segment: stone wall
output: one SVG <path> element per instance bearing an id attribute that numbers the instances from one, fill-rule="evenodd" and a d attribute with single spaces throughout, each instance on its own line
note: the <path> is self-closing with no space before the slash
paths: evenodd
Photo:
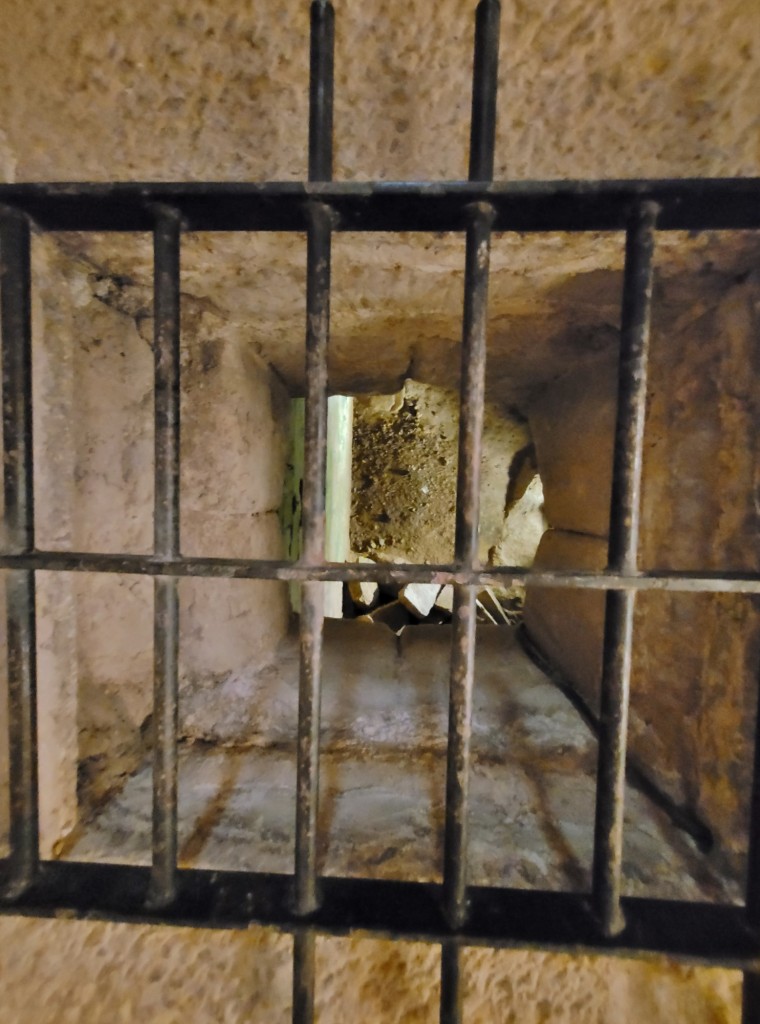
<path id="1" fill-rule="evenodd" d="M 6 0 L 0 46 L 0 176 L 5 180 L 275 179 L 304 177 L 306 165 L 308 10 L 305 0 L 147 3 Z M 688 0 L 531 5 L 505 0 L 496 176 L 546 178 L 758 174 L 756 8 L 755 0 Z M 29 1020 L 101 1021 L 105 1005 L 111 1017 L 190 1022 L 286 1017 L 288 1010 L 287 950 L 265 957 L 259 944 L 286 942 L 252 932 L 236 935 L 10 918 L 2 920 L 7 1014 L 21 1024 Z M 431 4 L 406 0 L 369 0 L 361 4 L 337 3 L 336 173 L 344 178 L 461 177 L 465 172 L 470 85 L 471 9 L 459 0 Z M 334 303 L 336 356 L 331 370 L 336 391 L 397 389 L 406 375 L 456 388 L 461 310 L 462 240 L 416 237 L 388 245 L 374 239 L 343 239 L 343 272 L 336 257 L 336 284 L 348 300 Z M 533 387 L 614 336 L 621 240 L 505 237 L 494 244 L 488 397 L 510 403 L 516 390 Z M 492 955 L 474 951 L 472 1020 L 575 1021 L 738 1021 L 738 977 L 724 973 L 522 953 Z M 226 237 L 213 255 L 197 257 L 183 281 L 186 294 L 220 311 L 295 393 L 301 385 L 303 240 Z M 437 994 L 428 951 L 406 957 L 405 950 L 358 943 L 350 949 L 330 945 L 326 1015 L 389 1017 L 408 979 L 417 994 L 407 1008 L 410 1019 L 434 1019 Z M 145 256 L 133 260 L 127 239 L 77 241 L 110 273 L 148 282 Z M 53 594 L 49 603 L 60 611 L 63 660 L 44 692 L 70 696 L 76 647 L 67 594 Z M 72 527 L 65 497 L 50 506 L 65 545 Z M 362 1008 L 343 1000 L 347 976 Z M 72 384 L 60 366 L 62 391 Z M 72 727 L 64 714 L 62 737 Z"/>
<path id="2" fill-rule="evenodd" d="M 152 321 L 142 291 L 63 254 L 53 240 L 35 239 L 34 355 L 36 530 L 40 549 L 146 553 L 152 549 L 153 479 L 153 384 Z M 148 741 L 153 692 L 152 581 L 134 576 L 40 573 L 37 582 L 41 823 L 43 855 L 50 856 L 78 820 L 77 779 L 85 784 L 88 800 L 98 800 L 141 761 Z M 184 554 L 274 558 L 282 556 L 279 511 L 286 452 L 287 402 L 283 386 L 222 317 L 189 301 L 183 303 L 181 548 Z M 188 736 L 203 736 L 212 728 L 223 699 L 213 694 L 231 674 L 252 676 L 271 661 L 288 626 L 289 614 L 285 584 L 188 579 L 180 582 L 181 731 Z"/>
<path id="3" fill-rule="evenodd" d="M 4 949 L 3 993 L 6 1018 L 16 1024 L 102 1024 L 104 1018 L 126 1021 L 150 1020 L 162 1024 L 244 1024 L 287 1024 L 291 1018 L 291 938 L 265 929 L 226 931 L 7 917 L 0 919 L 0 940 Z M 470 950 L 465 953 L 466 978 L 465 1019 L 472 1024 L 630 1024 L 643 1019 L 655 1024 L 739 1024 L 740 975 L 736 972 L 692 968 L 662 963 L 517 951 Z M 317 1013 L 320 1024 L 341 1024 L 350 1019 L 387 1024 L 434 1024 L 438 1019 L 437 947 L 414 943 L 394 943 L 361 938 L 317 940 Z"/>
<path id="4" fill-rule="evenodd" d="M 698 298 L 681 279 L 663 279 L 655 289 L 648 408 L 645 441 L 640 565 L 641 569 L 758 571 L 760 523 L 756 501 L 760 470 L 757 387 L 760 280 L 736 268 L 708 279 L 703 274 Z M 630 729 L 631 753 L 677 802 L 697 812 L 713 830 L 720 850 L 734 859 L 746 848 L 746 826 L 760 639 L 760 618 L 755 600 L 746 596 L 651 593 L 641 594 L 637 601 Z M 545 509 L 551 528 L 538 547 L 537 564 L 543 567 L 597 569 L 605 567 L 616 393 L 616 362 L 611 353 L 548 385 L 534 404 L 530 420 L 545 488 Z M 604 595 L 535 589 L 527 596 L 526 625 L 536 642 L 594 708 L 598 705 L 604 609 Z M 728 259 L 728 249 L 715 240 L 715 264 Z"/>

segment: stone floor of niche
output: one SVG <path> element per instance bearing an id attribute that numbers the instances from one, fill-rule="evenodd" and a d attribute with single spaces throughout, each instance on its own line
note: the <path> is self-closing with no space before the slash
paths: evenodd
<path id="1" fill-rule="evenodd" d="M 501 668 L 500 715 L 488 714 L 483 702 L 475 701 L 469 822 L 469 876 L 471 884 L 581 891 L 589 888 L 593 843 L 596 737 L 559 689 L 531 663 L 511 634 Z M 353 742 L 331 737 L 328 723 L 321 756 L 320 871 L 326 875 L 425 880 L 440 880 L 444 813 L 445 747 L 443 742 L 416 749 L 369 741 Z M 293 871 L 295 799 L 295 743 L 282 741 L 270 746 L 233 747 L 199 742 L 183 743 L 179 756 L 179 860 L 181 866 L 286 873 Z M 629 785 L 626 793 L 624 891 L 636 896 L 734 902 L 738 891 L 648 797 Z M 68 860 L 149 864 L 151 817 L 151 764 L 146 762 L 78 833 L 65 854 Z"/>

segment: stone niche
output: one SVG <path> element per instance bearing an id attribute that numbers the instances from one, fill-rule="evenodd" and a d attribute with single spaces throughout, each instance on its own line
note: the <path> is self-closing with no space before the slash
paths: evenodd
<path id="1" fill-rule="evenodd" d="M 512 238 L 495 239 L 483 464 L 481 555 L 484 564 L 531 564 L 552 567 L 598 568 L 605 565 L 621 275 L 620 236 L 578 240 L 556 236 L 517 249 Z M 35 238 L 34 375 L 38 545 L 55 550 L 148 552 L 152 543 L 152 336 L 149 238 Z M 658 257 L 645 459 L 641 568 L 715 570 L 757 569 L 757 319 L 756 236 L 665 237 Z M 458 239 L 403 237 L 380 242 L 383 268 L 394 253 L 402 271 L 383 277 L 364 238 L 335 239 L 335 326 L 330 373 L 336 390 L 355 395 L 352 543 L 355 551 L 378 558 L 445 562 L 451 557 L 455 499 L 458 361 L 461 255 Z M 287 465 L 290 398 L 302 394 L 302 325 L 294 312 L 303 282 L 303 255 L 292 238 L 246 238 L 268 260 L 244 297 L 234 275 L 219 273 L 213 238 L 197 237 L 184 246 L 182 325 L 182 549 L 185 554 L 282 558 L 281 502 Z M 738 870 L 744 849 L 759 621 L 752 598 L 648 593 L 638 598 L 630 752 L 672 800 L 697 815 L 714 834 L 716 851 Z M 39 578 L 40 722 L 44 852 L 59 850 L 80 819 L 80 801 L 95 807 L 150 755 L 152 688 L 152 586 L 146 578 L 43 574 Z M 274 582 L 181 580 L 181 735 L 186 742 L 264 744 L 293 734 L 296 681 L 281 676 L 294 625 L 286 586 Z M 528 593 L 524 624 L 533 644 L 594 709 L 598 701 L 604 599 L 598 594 L 535 590 Z M 434 323 L 413 315 L 417 308 L 438 312 Z M 554 253 L 549 272 L 528 273 Z M 256 322 L 247 314 L 259 302 L 263 314 Z M 211 297 L 196 296 L 203 278 Z"/>

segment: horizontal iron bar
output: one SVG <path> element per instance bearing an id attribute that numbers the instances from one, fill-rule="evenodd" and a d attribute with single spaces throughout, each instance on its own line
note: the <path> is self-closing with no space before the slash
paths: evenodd
<path id="1" fill-rule="evenodd" d="M 605 590 L 657 590 L 689 592 L 760 594 L 760 574 L 746 572 L 723 572 L 667 571 L 643 572 L 637 575 L 612 572 L 592 572 L 565 570 L 537 570 L 520 567 L 493 567 L 471 570 L 454 565 L 338 563 L 312 565 L 273 560 L 252 560 L 205 557 L 162 558 L 150 555 L 38 551 L 29 553 L 0 555 L 0 569 L 19 569 L 187 577 L 256 579 L 303 582 L 308 581 L 372 581 L 389 585 L 413 582 L 483 586 L 530 586 L 548 588 Z"/>
<path id="2" fill-rule="evenodd" d="M 0 204 L 26 211 L 41 229 L 51 231 L 152 231 L 155 218 L 153 208 L 158 202 L 179 210 L 188 231 L 307 231 L 306 201 L 315 198 L 329 205 L 338 216 L 337 231 L 465 231 L 467 224 L 466 205 L 484 201 L 495 208 L 494 232 L 589 231 L 624 230 L 632 204 L 651 199 L 661 207 L 657 230 L 760 229 L 760 178 L 701 179 L 580 181 L 468 182 L 374 182 L 323 183 L 287 182 L 253 183 L 37 183 L 0 185 Z"/>
<path id="3" fill-rule="evenodd" d="M 244 928 L 253 923 L 295 933 L 310 929 L 322 934 L 343 935 L 366 931 L 370 936 L 504 948 L 551 949 L 628 956 L 666 956 L 690 963 L 719 965 L 740 969 L 760 969 L 758 935 L 747 927 L 742 907 L 627 897 L 622 900 L 628 927 L 615 939 L 603 939 L 586 897 L 582 894 L 476 887 L 469 888 L 470 912 L 463 928 L 452 935 L 443 913 L 441 888 L 438 884 L 363 879 L 323 878 L 323 905 L 306 921 L 297 916 L 293 905 L 293 876 L 219 871 L 179 870 L 177 902 L 161 911 L 145 908 L 151 868 L 108 864 L 90 864 L 45 861 L 33 886 L 17 902 L 0 904 L 0 912 L 38 916 L 58 915 L 224 928 Z M 0 860 L 0 876 L 8 864 Z"/>

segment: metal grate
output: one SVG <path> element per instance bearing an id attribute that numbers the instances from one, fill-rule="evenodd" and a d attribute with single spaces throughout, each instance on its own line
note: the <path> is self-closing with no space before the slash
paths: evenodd
<path id="1" fill-rule="evenodd" d="M 653 249 L 657 231 L 760 228 L 760 179 L 492 183 L 500 8 L 498 0 L 480 0 L 476 21 L 469 182 L 332 184 L 333 9 L 329 1 L 312 3 L 308 184 L 85 184 L 0 186 L 4 478 L 7 549 L 0 559 L 7 576 L 11 822 L 11 856 L 1 864 L 6 911 L 43 915 L 65 908 L 77 914 L 230 927 L 259 922 L 294 934 L 294 1022 L 313 1021 L 316 935 L 359 929 L 378 936 L 423 940 L 441 944 L 441 1022 L 462 1021 L 461 949 L 466 945 L 513 946 L 637 955 L 662 954 L 745 970 L 744 1022 L 760 1022 L 760 757 L 756 755 L 746 907 L 621 897 L 621 866 L 628 697 L 635 593 L 643 589 L 760 594 L 760 576 L 740 573 L 638 572 L 637 556 Z M 480 568 L 477 558 L 479 480 L 486 355 L 486 323 L 491 233 L 622 230 L 627 233 L 609 559 L 605 573 Z M 337 565 L 324 562 L 324 504 L 331 239 L 333 231 L 464 231 L 466 253 L 455 559 L 450 565 Z M 302 558 L 297 562 L 181 557 L 179 528 L 179 274 L 182 231 L 307 231 L 306 420 Z M 153 231 L 155 262 L 155 510 L 153 556 L 46 552 L 35 548 L 32 443 L 30 232 L 39 231 Z M 607 595 L 592 891 L 590 895 L 469 887 L 467 867 L 468 789 L 477 587 L 487 584 L 603 589 Z M 323 610 L 321 580 L 429 581 L 456 584 L 450 683 L 443 884 L 318 877 L 316 863 Z M 178 576 L 290 580 L 302 583 L 295 876 L 177 870 Z M 39 861 L 35 660 L 35 572 L 39 570 L 142 574 L 155 577 L 155 680 L 152 868 Z"/>

